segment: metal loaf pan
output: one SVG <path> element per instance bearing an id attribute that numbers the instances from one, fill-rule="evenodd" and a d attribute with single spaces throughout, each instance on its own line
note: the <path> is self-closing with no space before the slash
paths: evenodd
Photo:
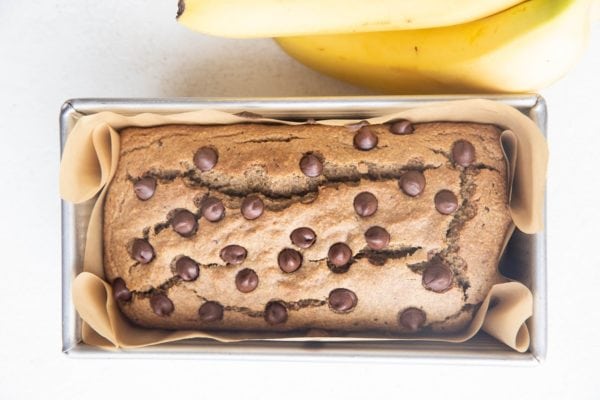
<path id="1" fill-rule="evenodd" d="M 73 357 L 120 358 L 173 358 L 239 360 L 288 360 L 363 362 L 411 362 L 415 363 L 533 365 L 540 363 L 545 358 L 547 329 L 546 254 L 546 240 L 545 231 L 530 236 L 515 230 L 499 266 L 505 275 L 522 282 L 532 290 L 534 302 L 533 316 L 527 321 L 531 336 L 531 348 L 525 353 L 517 353 L 484 333 L 480 333 L 470 340 L 459 344 L 417 341 L 353 342 L 295 342 L 251 341 L 240 343 L 221 343 L 209 340 L 195 339 L 137 349 L 109 351 L 87 345 L 81 342 L 81 320 L 73 306 L 70 290 L 73 279 L 81 270 L 86 231 L 93 202 L 75 205 L 62 200 L 62 351 Z M 155 113 L 174 113 L 205 109 L 215 109 L 230 112 L 250 111 L 268 117 L 287 119 L 366 118 L 398 111 L 427 103 L 470 98 L 475 96 L 370 96 L 358 97 L 281 98 L 257 99 L 211 99 L 195 98 L 173 99 L 76 99 L 65 102 L 60 113 L 60 130 L 61 154 L 70 131 L 79 117 L 104 111 L 114 111 L 122 114 Z M 546 102 L 538 95 L 480 96 L 515 107 L 534 121 L 546 136 Z"/>

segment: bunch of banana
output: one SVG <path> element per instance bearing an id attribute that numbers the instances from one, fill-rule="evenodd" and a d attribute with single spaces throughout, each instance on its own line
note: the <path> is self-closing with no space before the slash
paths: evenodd
<path id="1" fill-rule="evenodd" d="M 519 92 L 534 91 L 550 84 L 568 71 L 585 49 L 589 32 L 592 0 L 535 0 L 521 1 L 496 0 L 490 1 L 472 0 L 254 0 L 251 4 L 245 0 L 184 0 L 180 0 L 180 22 L 197 30 L 218 35 L 245 37 L 271 35 L 287 53 L 306 65 L 331 76 L 387 93 L 457 93 L 480 92 Z"/>

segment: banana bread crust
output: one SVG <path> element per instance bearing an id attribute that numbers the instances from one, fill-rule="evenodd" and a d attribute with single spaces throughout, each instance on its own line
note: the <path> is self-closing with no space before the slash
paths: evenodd
<path id="1" fill-rule="evenodd" d="M 121 310 L 131 320 L 140 326 L 173 329 L 287 331 L 313 328 L 343 332 L 370 331 L 396 334 L 420 332 L 456 332 L 465 328 L 492 285 L 504 281 L 497 269 L 500 253 L 511 224 L 507 192 L 507 167 L 500 143 L 500 131 L 492 125 L 437 122 L 392 127 L 388 125 L 339 127 L 310 124 L 296 126 L 255 124 L 216 126 L 190 126 L 176 125 L 148 128 L 126 128 L 120 132 L 121 148 L 116 174 L 109 187 L 104 207 L 104 262 L 107 281 L 111 282 Z"/>

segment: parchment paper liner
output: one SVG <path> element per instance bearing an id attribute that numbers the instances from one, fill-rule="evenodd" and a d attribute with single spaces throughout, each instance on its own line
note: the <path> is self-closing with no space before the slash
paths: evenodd
<path id="1" fill-rule="evenodd" d="M 134 325 L 121 314 L 113 298 L 111 286 L 103 280 L 102 241 L 102 207 L 107 186 L 115 173 L 119 152 L 119 137 L 117 130 L 129 126 L 145 127 L 170 124 L 228 124 L 248 122 L 264 122 L 294 125 L 298 122 L 240 116 L 212 110 L 166 115 L 144 113 L 133 116 L 125 116 L 110 112 L 103 112 L 81 117 L 69 135 L 64 151 L 60 172 L 60 193 L 65 200 L 80 204 L 98 195 L 90 218 L 86 240 L 83 272 L 76 277 L 72 289 L 73 302 L 83 321 L 82 338 L 86 344 L 107 348 L 126 347 L 138 347 L 190 338 L 212 338 L 223 342 L 260 339 L 271 340 L 318 340 L 329 341 L 392 340 L 432 340 L 452 342 L 462 342 L 474 336 L 481 329 L 517 351 L 524 352 L 529 348 L 530 337 L 525 321 L 532 315 L 532 295 L 528 288 L 517 282 L 507 282 L 493 286 L 467 329 L 459 334 L 434 336 L 386 336 L 369 334 L 346 336 L 342 334 L 318 330 L 310 331 L 299 336 L 288 333 L 274 333 L 175 331 L 141 328 Z M 494 124 L 504 129 L 501 140 L 509 163 L 509 179 L 513 182 L 510 193 L 510 209 L 514 225 L 525 233 L 535 233 L 543 228 L 543 203 L 548 152 L 545 140 L 535 124 L 513 107 L 491 101 L 474 99 L 430 104 L 367 120 L 372 124 L 379 124 L 402 118 L 417 122 L 446 121 L 464 121 Z M 325 125 L 346 125 L 360 121 L 347 119 L 317 121 Z M 489 306 L 493 298 L 493 307 Z"/>

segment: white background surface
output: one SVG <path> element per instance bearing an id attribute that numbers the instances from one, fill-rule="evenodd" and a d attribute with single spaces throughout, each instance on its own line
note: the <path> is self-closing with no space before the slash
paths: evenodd
<path id="1" fill-rule="evenodd" d="M 600 251 L 600 184 L 598 164 L 600 149 L 600 27 L 595 27 L 587 55 L 567 77 L 542 93 L 548 101 L 551 158 L 548 187 L 549 327 L 549 353 L 545 365 L 529 368 L 400 365 L 219 362 L 134 360 L 73 360 L 60 353 L 60 220 L 57 184 L 59 159 L 58 112 L 64 99 L 76 97 L 264 96 L 336 95 L 365 94 L 363 90 L 318 75 L 285 56 L 270 40 L 237 41 L 211 38 L 190 32 L 175 24 L 176 1 L 32 1 L 0 0 L 0 222 L 0 269 L 0 399 L 28 398 L 94 399 L 114 395 L 125 398 L 216 398 L 306 398 L 398 398 L 423 397 L 504 399 L 511 398 L 600 398 Z"/>

